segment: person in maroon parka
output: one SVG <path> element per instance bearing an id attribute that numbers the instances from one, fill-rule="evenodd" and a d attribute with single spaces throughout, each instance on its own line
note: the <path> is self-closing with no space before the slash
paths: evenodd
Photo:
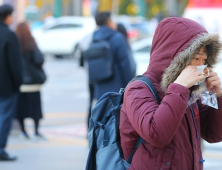
<path id="1" fill-rule="evenodd" d="M 159 24 L 155 32 L 153 40 L 149 65 L 147 70 L 144 74 L 152 81 L 157 90 L 162 101 L 160 105 L 156 102 L 151 92 L 145 84 L 139 81 L 132 82 L 127 87 L 124 96 L 123 106 L 121 110 L 120 125 L 121 146 L 122 146 L 124 157 L 127 160 L 132 152 L 140 136 L 144 140 L 135 153 L 129 170 L 202 170 L 204 161 L 201 149 L 201 138 L 210 143 L 214 143 L 222 141 L 222 92 L 220 79 L 212 69 L 219 60 L 219 55 L 222 45 L 218 34 L 211 34 L 204 28 L 196 22 L 189 19 L 177 17 L 163 19 Z M 215 90 L 217 96 L 218 106 L 218 110 L 204 104 L 199 100 L 188 106 L 188 102 L 190 98 L 191 94 L 201 94 L 205 89 L 195 84 L 204 80 L 209 91 Z M 198 65 L 207 65 L 210 72 L 209 77 L 205 74 L 196 70 Z"/>

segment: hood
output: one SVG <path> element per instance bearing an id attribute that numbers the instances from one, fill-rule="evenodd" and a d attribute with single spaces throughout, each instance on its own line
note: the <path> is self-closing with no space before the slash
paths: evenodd
<path id="1" fill-rule="evenodd" d="M 108 39 L 116 32 L 110 28 L 106 26 L 102 26 L 97 29 L 99 30 L 96 30 L 93 36 L 93 41 L 100 41 L 106 39 Z"/>
<path id="2" fill-rule="evenodd" d="M 206 63 L 208 67 L 212 67 L 219 62 L 219 54 L 221 49 L 221 45 L 220 38 L 218 34 L 209 34 L 206 29 L 196 22 L 192 20 L 186 18 L 174 17 L 170 17 L 172 18 L 167 18 L 161 21 L 156 29 L 152 44 L 150 62 L 147 72 L 155 77 L 158 83 L 161 83 L 161 87 L 164 93 L 166 92 L 169 85 L 174 82 L 179 75 L 185 67 L 189 65 L 193 57 L 203 46 L 211 44 L 212 46 L 212 50 L 210 56 L 208 56 Z M 194 92 L 199 90 L 199 86 L 193 90 Z"/>

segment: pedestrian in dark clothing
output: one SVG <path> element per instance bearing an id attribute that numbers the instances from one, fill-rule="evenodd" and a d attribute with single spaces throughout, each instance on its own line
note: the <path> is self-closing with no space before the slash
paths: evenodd
<path id="1" fill-rule="evenodd" d="M 128 38 L 127 31 L 124 25 L 120 23 L 118 23 L 117 26 L 117 31 L 121 33 L 125 38 L 127 42 L 128 48 L 128 50 L 130 62 L 132 74 L 134 76 L 136 76 L 136 66 L 137 68 L 135 60 L 133 56 L 133 52 L 132 52 Z"/>
<path id="2" fill-rule="evenodd" d="M 113 76 L 109 79 L 100 83 L 95 83 L 94 86 L 94 98 L 98 100 L 103 94 L 107 92 L 112 91 L 118 92 L 120 88 L 125 87 L 128 83 L 133 77 L 131 73 L 131 67 L 129 57 L 128 46 L 126 41 L 123 36 L 123 35 L 116 31 L 116 27 L 115 23 L 111 20 L 111 14 L 108 12 L 103 12 L 101 13 L 97 13 L 95 18 L 98 28 L 94 33 L 92 41 L 100 41 L 105 40 L 109 43 L 111 47 L 112 55 L 114 57 L 113 72 Z"/>
<path id="3" fill-rule="evenodd" d="M 124 158 L 127 160 L 132 152 L 140 136 L 144 140 L 135 153 L 129 170 L 158 170 L 162 169 L 169 170 L 203 170 L 203 158 L 201 150 L 201 137 L 209 143 L 214 143 L 222 141 L 222 93 L 220 80 L 216 73 L 211 68 L 217 63 L 222 45 L 218 34 L 210 34 L 202 26 L 195 22 L 185 18 L 173 17 L 167 18 L 161 21 L 156 29 L 152 44 L 150 63 L 147 70 L 144 74 L 153 82 L 162 101 L 159 105 L 150 91 L 145 84 L 138 81 L 133 82 L 125 89 L 123 104 L 120 117 L 120 127 L 121 145 L 123 150 Z M 216 92 L 219 109 L 215 109 L 204 104 L 199 100 L 190 105 L 187 105 L 193 94 L 201 94 L 206 90 L 212 91 L 214 89 Z M 208 79 L 205 72 L 197 71 L 197 66 L 206 65 L 210 71 Z M 195 83 L 204 81 L 206 85 L 205 89 Z"/>
<path id="4" fill-rule="evenodd" d="M 11 161 L 16 159 L 16 157 L 11 157 L 6 153 L 5 149 L 9 132 L 11 127 L 11 123 L 14 116 L 16 107 L 19 88 L 22 82 L 21 58 L 21 52 L 19 47 L 19 43 L 17 37 L 8 27 L 12 22 L 12 16 L 13 8 L 8 5 L 2 5 L 0 8 L 0 65 L 0 161 Z"/>
<path id="5" fill-rule="evenodd" d="M 42 117 L 41 100 L 40 96 L 40 92 L 41 84 L 46 80 L 42 80 L 34 79 L 34 78 L 43 72 L 42 66 L 44 61 L 43 55 L 42 54 L 39 50 L 33 37 L 31 34 L 28 24 L 25 22 L 23 22 L 17 25 L 16 32 L 17 34 L 21 43 L 23 59 L 24 59 L 23 70 L 23 83 L 20 89 L 17 111 L 15 117 L 19 121 L 22 132 L 22 135 L 26 138 L 30 138 L 25 129 L 24 122 L 25 117 L 26 118 L 31 118 L 34 120 L 35 128 L 35 137 L 38 138 L 43 138 L 43 137 L 39 132 L 39 121 Z"/>
<path id="6" fill-rule="evenodd" d="M 98 27 L 98 28 L 94 33 L 92 38 L 92 42 L 106 41 L 109 43 L 111 50 L 112 56 L 114 59 L 113 68 L 112 66 L 113 72 L 113 73 L 112 77 L 108 79 L 101 82 L 89 82 L 90 102 L 88 118 L 87 124 L 89 125 L 89 119 L 91 116 L 91 111 L 92 103 L 93 99 L 98 100 L 103 94 L 107 92 L 112 91 L 119 92 L 120 88 L 125 87 L 128 83 L 134 76 L 134 75 L 130 61 L 130 56 L 128 43 L 122 34 L 116 31 L 116 25 L 111 19 L 111 13 L 109 12 L 104 12 L 100 13 L 97 13 L 95 17 L 96 23 Z"/>

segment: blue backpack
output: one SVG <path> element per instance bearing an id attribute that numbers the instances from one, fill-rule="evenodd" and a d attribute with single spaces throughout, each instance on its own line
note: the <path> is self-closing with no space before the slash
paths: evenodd
<path id="1" fill-rule="evenodd" d="M 128 170 L 132 160 L 134 154 L 137 149 L 144 140 L 140 137 L 138 140 L 135 147 L 128 160 L 124 160 L 123 152 L 121 147 L 120 140 L 119 128 L 120 114 L 120 110 L 122 106 L 123 100 L 124 90 L 126 89 L 121 89 L 119 93 L 113 92 L 109 92 L 104 94 L 98 101 L 95 106 L 92 110 L 92 116 L 91 114 L 88 136 L 90 150 L 89 151 L 86 167 L 86 170 Z M 145 76 L 135 76 L 130 82 L 136 81 L 140 81 L 146 84 L 154 96 L 158 103 L 161 101 L 159 97 L 156 89 L 152 82 Z"/>
<path id="2" fill-rule="evenodd" d="M 102 82 L 106 80 L 111 78 L 113 75 L 113 69 L 114 59 L 110 45 L 108 42 L 108 40 L 103 40 L 101 41 L 94 41 L 91 43 L 89 47 L 84 54 L 84 58 L 87 60 L 88 64 L 88 70 L 89 82 L 93 83 L 97 83 Z"/>

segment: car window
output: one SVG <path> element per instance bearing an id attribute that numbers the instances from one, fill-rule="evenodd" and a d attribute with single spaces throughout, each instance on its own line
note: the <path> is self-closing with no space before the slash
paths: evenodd
<path id="1" fill-rule="evenodd" d="M 141 23 L 131 24 L 132 27 L 143 29 L 148 29 L 149 28 L 149 24 L 145 22 L 143 23 Z"/>
<path id="2" fill-rule="evenodd" d="M 60 24 L 55 26 L 54 26 L 49 29 L 49 30 L 56 29 L 60 29 L 73 28 L 79 28 L 83 26 L 79 24 Z"/>
<path id="3" fill-rule="evenodd" d="M 146 46 L 135 51 L 138 52 L 146 52 L 150 53 L 151 49 L 151 46 L 147 45 L 149 46 Z"/>

